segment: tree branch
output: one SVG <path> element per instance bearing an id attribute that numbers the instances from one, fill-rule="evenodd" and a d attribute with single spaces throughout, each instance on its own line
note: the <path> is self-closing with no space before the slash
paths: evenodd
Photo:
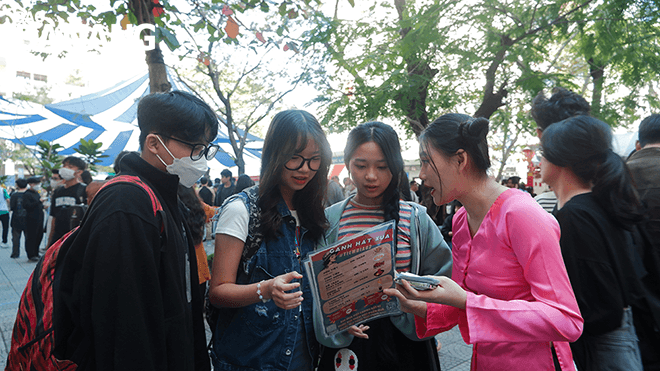
<path id="1" fill-rule="evenodd" d="M 513 45 L 519 41 L 524 39 L 529 36 L 537 33 L 547 28 L 555 25 L 561 23 L 565 19 L 571 14 L 586 6 L 594 0 L 586 0 L 586 1 L 564 14 L 558 17 L 551 22 L 538 27 L 534 29 L 528 31 L 522 35 L 517 38 L 513 40 Z"/>

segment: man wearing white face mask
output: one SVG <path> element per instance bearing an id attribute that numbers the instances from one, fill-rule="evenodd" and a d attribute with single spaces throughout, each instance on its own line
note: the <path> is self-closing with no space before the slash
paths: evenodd
<path id="1" fill-rule="evenodd" d="M 59 170 L 57 169 L 53 169 L 53 172 L 49 183 L 51 191 L 53 191 L 60 187 L 64 185 L 64 181 L 63 180 L 59 174 Z"/>
<path id="2" fill-rule="evenodd" d="M 215 113 L 197 97 L 178 91 L 148 95 L 141 99 L 137 112 L 141 153 L 128 153 L 120 161 L 120 176 L 129 176 L 146 184 L 164 209 L 154 213 L 154 201 L 142 187 L 124 182 L 116 183 L 99 191 L 94 198 L 76 237 L 63 259 L 53 314 L 55 355 L 59 358 L 74 361 L 81 369 L 206 371 L 210 369 L 203 318 L 203 294 L 200 289 L 194 245 L 177 194 L 179 184 L 190 188 L 207 169 L 206 161 L 214 157 L 218 147 L 210 142 L 217 136 L 218 122 Z"/>
<path id="3" fill-rule="evenodd" d="M 87 203 L 86 194 L 84 185 L 80 183 L 80 175 L 87 167 L 85 161 L 80 158 L 73 156 L 69 156 L 62 161 L 62 166 L 59 170 L 59 176 L 64 181 L 63 186 L 55 189 L 51 198 L 50 215 L 52 216 L 50 232 L 47 246 L 51 245 L 79 224 L 84 212 L 84 205 Z"/>

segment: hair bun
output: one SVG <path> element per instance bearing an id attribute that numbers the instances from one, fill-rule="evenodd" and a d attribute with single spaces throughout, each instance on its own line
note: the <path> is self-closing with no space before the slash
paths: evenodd
<path id="1" fill-rule="evenodd" d="M 489 122 L 486 118 L 481 117 L 477 118 L 472 118 L 469 120 L 460 124 L 459 131 L 461 136 L 465 139 L 471 141 L 480 141 L 486 137 L 488 133 L 489 127 Z"/>

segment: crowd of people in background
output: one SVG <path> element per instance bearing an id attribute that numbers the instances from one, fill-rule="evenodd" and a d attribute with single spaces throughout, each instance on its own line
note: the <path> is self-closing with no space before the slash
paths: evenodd
<path id="1" fill-rule="evenodd" d="M 258 184 L 244 173 L 236 178 L 228 168 L 212 181 L 206 164 L 219 148 L 211 143 L 218 130 L 218 120 L 205 102 L 184 92 L 153 94 L 141 99 L 138 109 L 141 153 L 123 152 L 115 159 L 115 173 L 144 183 L 154 196 L 123 183 L 105 187 L 103 181 L 93 181 L 83 159 L 67 156 L 49 180 L 49 193 L 41 188 L 44 178 L 16 179 L 16 190 L 1 193 L 7 202 L 0 203 L 1 247 L 12 247 L 11 258 L 18 258 L 22 236 L 28 261 L 38 261 L 43 236 L 47 248 L 79 225 L 75 242 L 62 260 L 61 300 L 54 303 L 55 355 L 91 369 L 198 370 L 242 370 L 336 370 L 344 354 L 359 362 L 359 370 L 440 370 L 435 335 L 457 325 L 465 342 L 473 344 L 472 370 L 660 370 L 660 114 L 642 120 L 636 150 L 625 159 L 613 152 L 611 127 L 591 116 L 586 99 L 566 89 L 556 87 L 549 98 L 541 93 L 532 101 L 531 115 L 537 124 L 541 177 L 550 188 L 538 195 L 516 175 L 497 181 L 489 176 L 488 120 L 455 113 L 443 114 L 419 136 L 421 167 L 418 179 L 407 178 L 398 137 L 393 127 L 377 121 L 360 124 L 349 133 L 343 157 L 349 177 L 328 176 L 332 152 L 317 118 L 303 110 L 286 110 L 275 115 L 265 138 Z M 346 332 L 328 337 L 319 332 L 319 314 L 313 309 L 310 283 L 303 271 L 303 259 L 315 250 L 389 220 L 396 222 L 396 271 L 434 276 L 440 284 L 434 290 L 418 291 L 405 281 L 383 291 L 399 300 L 403 314 L 354 325 Z M 208 352 L 202 320 L 204 312 L 213 335 Z M 203 242 L 214 239 L 214 258 L 209 266 Z"/>

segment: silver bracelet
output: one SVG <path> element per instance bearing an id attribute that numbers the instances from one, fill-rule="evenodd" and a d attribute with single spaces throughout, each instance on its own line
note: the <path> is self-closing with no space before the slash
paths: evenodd
<path id="1" fill-rule="evenodd" d="M 257 284 L 257 294 L 260 300 L 264 303 L 268 302 L 271 299 L 264 299 L 264 298 L 261 291 L 261 283 L 265 281 L 263 280 L 258 283 Z"/>

